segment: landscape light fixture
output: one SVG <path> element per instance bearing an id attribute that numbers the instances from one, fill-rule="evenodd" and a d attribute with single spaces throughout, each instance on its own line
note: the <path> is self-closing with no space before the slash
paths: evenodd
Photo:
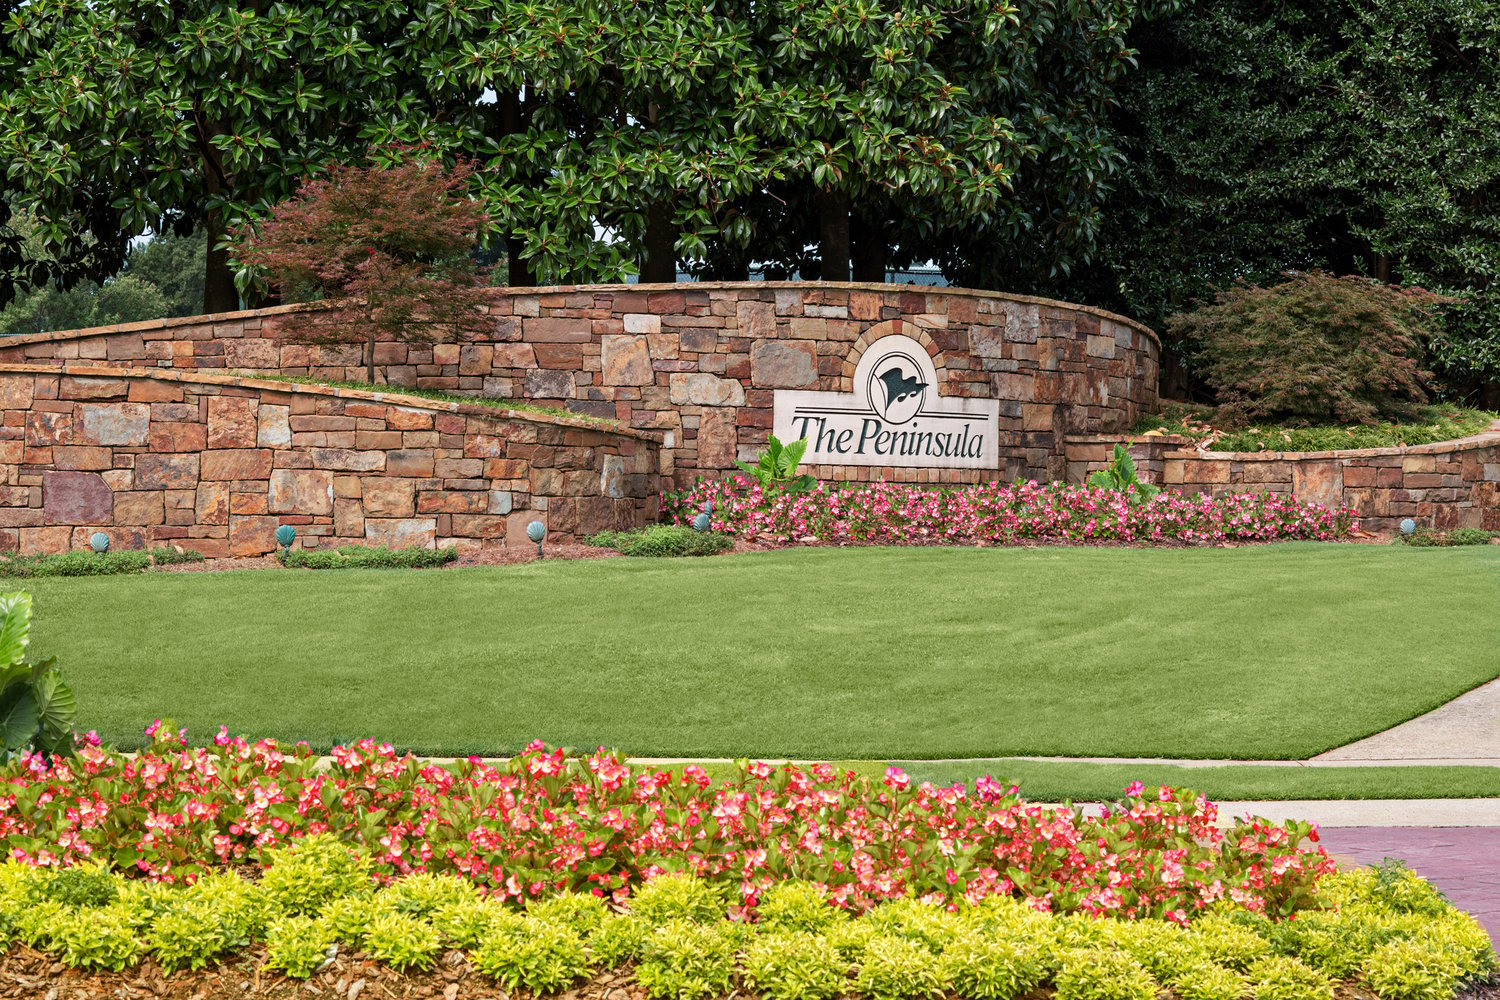
<path id="1" fill-rule="evenodd" d="M 1407 536 L 1411 536 L 1416 531 L 1416 522 L 1411 518 L 1403 518 L 1399 525 L 1399 529 L 1402 535 Z"/>
<path id="2" fill-rule="evenodd" d="M 711 517 L 707 512 L 698 514 L 693 518 L 692 525 L 694 529 L 700 532 L 708 532 L 711 527 Z"/>
<path id="3" fill-rule="evenodd" d="M 529 522 L 526 528 L 527 537 L 537 545 L 537 559 L 543 558 L 542 542 L 546 534 L 546 526 L 539 520 L 534 520 Z"/>
<path id="4" fill-rule="evenodd" d="M 110 540 L 108 535 L 101 531 L 95 531 L 90 538 L 90 547 L 96 553 L 103 553 L 107 551 L 110 544 Z"/>
<path id="5" fill-rule="evenodd" d="M 280 525 L 275 532 L 275 540 L 282 548 L 288 552 L 295 539 L 296 535 L 295 528 L 290 525 Z"/>

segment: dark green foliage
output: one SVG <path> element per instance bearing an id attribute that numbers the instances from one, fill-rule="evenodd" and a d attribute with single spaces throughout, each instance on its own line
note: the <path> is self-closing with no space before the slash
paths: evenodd
<path id="1" fill-rule="evenodd" d="M 0 334 L 19 334 L 83 328 L 201 313 L 205 245 L 202 237 L 177 237 L 167 234 L 130 251 L 122 271 L 101 285 L 85 279 L 66 291 L 54 283 L 24 294 L 0 311 Z"/>
<path id="2" fill-rule="evenodd" d="M 150 550 L 151 562 L 156 565 L 168 565 L 204 562 L 205 558 L 202 553 L 191 549 L 182 549 L 171 546 L 161 546 Z"/>
<path id="3" fill-rule="evenodd" d="M 1340 0 L 1269 5 L 1249 0 L 1204 0 L 1180 4 L 1169 18 L 1134 24 L 1127 40 L 1139 50 L 1139 67 L 1118 82 L 1113 139 L 1124 149 L 1125 165 L 1107 202 L 1098 252 L 1090 266 L 1052 288 L 1063 295 L 1116 308 L 1158 327 L 1165 318 L 1241 278 L 1265 283 L 1290 268 L 1366 274 L 1463 298 L 1446 307 L 1444 330 L 1431 355 L 1448 394 L 1458 396 L 1500 376 L 1500 140 L 1500 25 L 1487 5 L 1445 0 Z M 1179 359 L 1196 372 L 1197 359 L 1190 349 Z"/>
<path id="4" fill-rule="evenodd" d="M 57 577 L 98 576 L 137 573 L 147 569 L 151 566 L 199 562 L 204 561 L 204 556 L 196 550 L 180 550 L 166 545 L 149 551 L 135 550 L 108 551 L 101 553 L 80 550 L 62 553 L 31 555 L 0 555 L 0 577 Z"/>
<path id="5" fill-rule="evenodd" d="M 0 576 L 22 577 L 83 576 L 98 576 L 140 572 L 152 564 L 151 555 L 143 551 L 124 550 L 99 553 L 88 551 L 73 551 L 62 553 L 39 555 L 0 555 Z"/>
<path id="6" fill-rule="evenodd" d="M 1241 284 L 1216 296 L 1214 304 L 1169 317 L 1165 328 L 1181 342 L 1201 344 L 1203 375 L 1221 399 L 1220 416 L 1232 421 L 1277 420 L 1347 423 L 1416 418 L 1428 398 L 1422 381 L 1428 374 L 1419 368 L 1420 345 L 1432 331 L 1432 313 L 1439 299 L 1419 289 L 1399 289 L 1356 277 L 1339 278 L 1313 271 L 1268 288 Z"/>
<path id="7" fill-rule="evenodd" d="M 458 558 L 456 550 L 450 547 L 430 549 L 418 548 L 393 549 L 385 547 L 371 547 L 355 545 L 345 545 L 332 550 L 300 550 L 278 553 L 277 558 L 286 568 L 303 569 L 395 568 L 429 568 L 443 565 Z"/>
<path id="8" fill-rule="evenodd" d="M 25 751 L 62 755 L 72 754 L 74 746 L 73 723 L 77 710 L 73 692 L 62 679 L 54 657 L 35 663 L 26 662 L 32 613 L 32 597 L 26 591 L 0 595 L 0 762 L 8 761 L 14 754 Z"/>
<path id="9" fill-rule="evenodd" d="M 685 526 L 659 524 L 626 531 L 606 531 L 587 539 L 587 544 L 614 549 L 628 556 L 657 557 L 679 557 L 716 555 L 733 547 L 733 539 L 726 535 L 709 532 L 701 532 Z"/>
<path id="10" fill-rule="evenodd" d="M 115 878 L 106 869 L 84 866 L 73 866 L 60 869 L 44 880 L 38 879 L 33 885 L 33 902 L 51 901 L 70 907 L 95 909 L 106 906 L 117 898 L 118 890 Z"/>
<path id="11" fill-rule="evenodd" d="M 1439 532 L 1422 526 L 1410 535 L 1396 535 L 1397 541 L 1413 547 L 1444 547 L 1478 545 L 1488 545 L 1495 537 L 1500 537 L 1500 533 L 1474 528 L 1458 528 L 1445 532 Z"/>

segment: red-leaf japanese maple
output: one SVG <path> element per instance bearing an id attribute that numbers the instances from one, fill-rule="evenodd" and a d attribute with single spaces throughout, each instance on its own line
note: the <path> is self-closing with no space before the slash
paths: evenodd
<path id="1" fill-rule="evenodd" d="M 363 343 L 367 382 L 375 382 L 374 345 L 380 338 L 420 343 L 488 331 L 492 322 L 485 312 L 485 287 L 471 254 L 488 220 L 481 206 L 466 194 L 471 168 L 462 163 L 450 169 L 432 161 L 414 160 L 386 167 L 332 166 L 325 177 L 304 182 L 293 197 L 275 207 L 268 221 L 236 230 L 239 259 L 264 273 L 287 300 L 322 300 L 324 308 L 297 311 L 284 318 L 283 336 L 313 343 Z"/>

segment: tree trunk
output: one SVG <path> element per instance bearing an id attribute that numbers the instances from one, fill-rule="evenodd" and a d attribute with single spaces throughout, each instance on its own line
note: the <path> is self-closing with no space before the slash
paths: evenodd
<path id="1" fill-rule="evenodd" d="M 536 277 L 528 262 L 520 256 L 525 244 L 524 238 L 516 234 L 507 234 L 505 239 L 507 258 L 507 285 L 513 287 L 532 287 L 536 285 Z M 511 91 L 499 94 L 497 98 L 500 115 L 500 129 L 502 137 L 523 132 L 527 123 L 526 109 L 518 92 Z"/>
<path id="2" fill-rule="evenodd" d="M 643 261 L 640 274 L 642 283 L 675 283 L 677 276 L 675 249 L 676 232 L 673 225 L 670 205 L 658 202 L 648 207 Z"/>
<path id="3" fill-rule="evenodd" d="M 365 346 L 367 385 L 376 385 L 375 368 L 375 362 L 376 334 L 373 323 L 367 320 L 369 330 Z"/>
<path id="4" fill-rule="evenodd" d="M 223 236 L 225 228 L 221 213 L 213 211 L 206 216 L 205 223 L 207 246 L 204 292 L 204 313 L 215 313 L 235 311 L 240 308 L 240 299 L 234 282 L 227 249 L 216 249 L 216 245 Z"/>
<path id="5" fill-rule="evenodd" d="M 880 223 L 864 213 L 857 210 L 851 216 L 852 260 L 853 280 L 857 282 L 883 283 L 886 279 L 886 258 L 887 250 L 884 228 Z"/>
<path id="6" fill-rule="evenodd" d="M 850 221 L 849 198 L 845 192 L 836 190 L 829 192 L 818 191 L 814 196 L 819 216 L 821 267 L 821 279 L 825 281 L 847 282 L 850 278 Z"/>

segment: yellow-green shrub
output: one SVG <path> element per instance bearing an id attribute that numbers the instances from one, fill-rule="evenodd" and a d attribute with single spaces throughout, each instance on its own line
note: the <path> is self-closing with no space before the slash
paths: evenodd
<path id="1" fill-rule="evenodd" d="M 1063 953 L 1055 976 L 1056 1000 L 1155 1000 L 1159 987 L 1144 966 L 1126 952 L 1116 950 L 1100 949 L 1086 951 L 1075 949 Z"/>
<path id="2" fill-rule="evenodd" d="M 650 996 L 659 1000 L 693 1000 L 698 997 L 723 995 L 728 992 L 734 969 L 734 953 L 732 944 L 716 926 L 705 926 L 677 916 L 650 933 L 643 943 L 635 974 L 636 980 Z"/>
<path id="3" fill-rule="evenodd" d="M 942 975 L 961 996 L 975 1000 L 1007 1000 L 1029 991 L 1041 982 L 1048 971 L 1042 948 L 1022 940 L 990 937 L 971 931 L 949 944 L 941 956 Z"/>
<path id="4" fill-rule="evenodd" d="M 848 920 L 847 913 L 831 904 L 827 891 L 815 884 L 799 880 L 789 880 L 772 885 L 761 894 L 757 908 L 758 918 L 764 929 L 779 931 L 803 931 L 816 934 L 824 932 L 833 925 Z"/>
<path id="5" fill-rule="evenodd" d="M 317 834 L 293 841 L 288 846 L 266 850 L 267 866 L 259 883 L 283 911 L 291 915 L 314 915 L 328 902 L 345 896 L 364 894 L 371 890 L 371 866 L 368 858 L 329 834 Z"/>
<path id="6" fill-rule="evenodd" d="M 723 920 L 727 911 L 725 902 L 717 887 L 691 875 L 674 873 L 660 876 L 640 887 L 630 901 L 630 912 L 650 925 L 659 926 L 676 919 L 700 923 Z"/>
<path id="7" fill-rule="evenodd" d="M 924 942 L 911 938 L 881 935 L 871 937 L 865 944 L 863 959 L 857 979 L 857 991 L 870 1000 L 895 1000 L 937 997 L 947 990 L 932 951 Z"/>
<path id="8" fill-rule="evenodd" d="M 431 923 L 409 914 L 387 910 L 377 910 L 372 916 L 363 936 L 365 948 L 373 958 L 399 970 L 415 967 L 421 969 L 430 967 L 442 942 L 438 931 Z"/>
<path id="9" fill-rule="evenodd" d="M 1333 986 L 1327 977 L 1293 956 L 1271 955 L 1256 960 L 1248 967 L 1245 974 L 1251 996 L 1256 1000 L 1333 1000 Z"/>
<path id="10" fill-rule="evenodd" d="M 518 924 L 497 925 L 471 956 L 475 967 L 512 992 L 522 986 L 537 994 L 559 992 L 587 973 L 588 963 L 583 940 L 572 928 L 556 923 L 536 921 L 524 921 Z"/>
<path id="11" fill-rule="evenodd" d="M 287 975 L 297 978 L 309 978 L 328 956 L 328 951 L 335 943 L 335 935 L 326 920 L 301 916 L 289 916 L 272 921 L 266 932 L 267 953 L 266 966 L 273 969 L 282 969 Z"/>
<path id="12" fill-rule="evenodd" d="M 741 964 L 747 982 L 766 1000 L 829 1000 L 845 991 L 850 964 L 826 938 L 799 929 L 764 932 L 746 945 Z"/>

